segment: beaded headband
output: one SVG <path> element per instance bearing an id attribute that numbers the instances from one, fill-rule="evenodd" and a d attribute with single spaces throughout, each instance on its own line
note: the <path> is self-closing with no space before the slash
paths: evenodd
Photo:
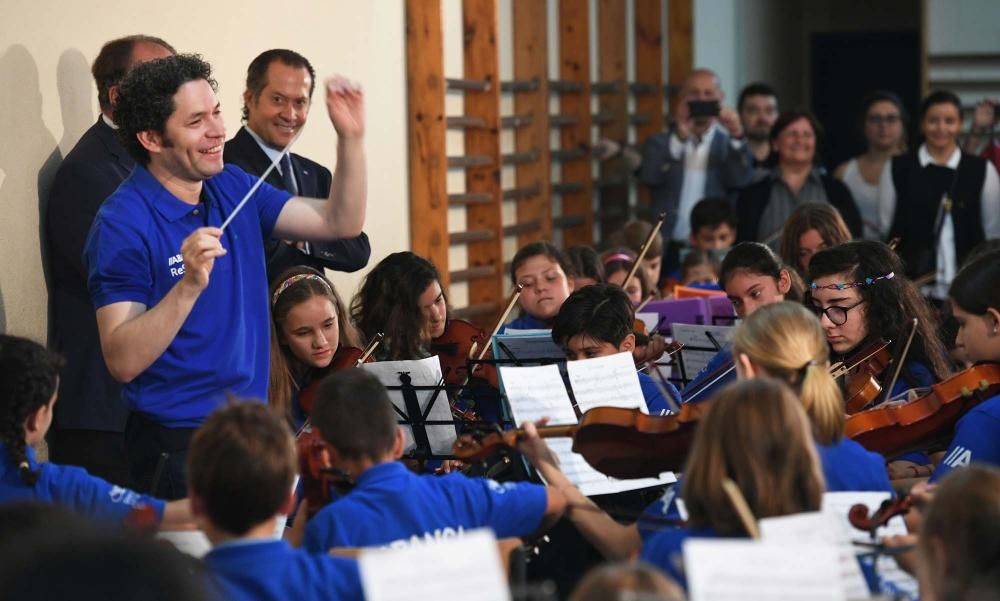
<path id="1" fill-rule="evenodd" d="M 886 274 L 875 278 L 867 277 L 862 281 L 850 283 L 845 283 L 841 282 L 820 286 L 813 282 L 810 283 L 809 287 L 811 290 L 824 289 L 832 289 L 841 290 L 871 285 L 878 281 L 892 279 L 895 275 L 893 271 Z"/>
<path id="2" fill-rule="evenodd" d="M 291 286 L 300 281 L 307 280 L 314 280 L 322 283 L 328 290 L 332 292 L 331 286 L 327 280 L 318 274 L 307 273 L 294 275 L 283 281 L 276 289 L 272 296 L 272 307 L 275 306 L 281 294 Z"/>
<path id="3" fill-rule="evenodd" d="M 623 261 L 627 262 L 634 263 L 636 257 L 623 253 L 617 253 L 608 256 L 604 258 L 602 262 L 606 265 L 607 264 L 614 261 Z"/>

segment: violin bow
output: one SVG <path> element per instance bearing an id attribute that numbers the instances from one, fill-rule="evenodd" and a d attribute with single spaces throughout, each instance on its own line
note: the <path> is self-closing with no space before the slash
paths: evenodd
<path id="1" fill-rule="evenodd" d="M 650 246 L 652 241 L 659 233 L 666 216 L 666 213 L 661 213 L 642 246 L 631 269 L 623 282 L 623 289 L 635 275 Z"/>
<path id="2" fill-rule="evenodd" d="M 281 160 L 290 153 L 292 147 L 304 131 L 303 127 L 286 146 L 279 155 L 274 158 L 266 170 L 261 174 L 253 185 L 237 205 L 231 214 L 225 220 L 222 224 L 219 229 L 224 231 L 248 201 L 263 183 L 268 175 L 273 171 Z"/>
<path id="3" fill-rule="evenodd" d="M 893 377 L 888 388 L 885 390 L 885 398 L 888 400 L 891 396 L 892 391 L 900 375 L 902 366 L 909 351 L 919 322 L 918 318 L 913 318 L 910 332 L 907 341 L 897 362 Z"/>
<path id="4" fill-rule="evenodd" d="M 835 379 L 839 378 L 852 370 L 880 352 L 891 344 L 891 339 L 867 355 L 849 366 L 845 366 L 842 362 L 837 362 L 831 366 L 831 376 Z"/>
<path id="5" fill-rule="evenodd" d="M 654 361 L 652 364 L 655 375 L 652 379 L 655 384 L 673 413 L 679 414 L 681 409 L 680 406 L 683 401 L 681 398 L 675 398 L 666 385 L 666 378 L 663 376 L 658 363 Z M 671 355 L 681 350 L 681 346 L 670 352 Z"/>
<path id="6" fill-rule="evenodd" d="M 650 291 L 647 295 L 645 299 L 636 307 L 634 312 L 636 313 L 640 312 L 654 299 L 655 295 L 655 291 Z"/>
<path id="7" fill-rule="evenodd" d="M 522 294 L 523 284 L 518 283 L 515 290 L 508 303 L 488 338 L 491 339 L 496 336 Z M 485 344 L 476 360 L 482 361 L 490 347 Z M 470 359 L 476 349 L 474 345 L 470 350 Z"/>
<path id="8" fill-rule="evenodd" d="M 384 338 L 384 332 L 377 332 L 370 342 L 368 344 L 362 354 L 353 367 L 359 367 L 364 364 L 382 342 Z"/>
<path id="9" fill-rule="evenodd" d="M 741 522 L 751 539 L 760 539 L 760 535 L 756 520 L 749 506 L 736 483 L 729 478 L 724 478 L 721 484 L 724 491 Z"/>

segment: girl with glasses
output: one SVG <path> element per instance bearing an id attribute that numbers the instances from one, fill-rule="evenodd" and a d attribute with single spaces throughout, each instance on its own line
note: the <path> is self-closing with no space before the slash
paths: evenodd
<path id="1" fill-rule="evenodd" d="M 890 163 L 893 157 L 906 151 L 906 136 L 907 114 L 899 97 L 893 93 L 885 90 L 872 92 L 863 100 L 860 127 L 866 146 L 864 153 L 842 164 L 836 169 L 835 174 L 848 187 L 860 211 L 864 226 L 863 238 L 877 240 L 884 239 L 888 231 L 888 224 L 880 225 L 879 218 L 880 207 L 887 202 L 892 186 Z"/>
<path id="2" fill-rule="evenodd" d="M 854 241 L 817 252 L 810 261 L 806 305 L 819 316 L 835 361 L 850 359 L 855 352 L 880 339 L 891 341 L 890 350 L 897 357 L 908 340 L 913 318 L 918 318 L 917 330 L 894 390 L 889 393 L 890 397 L 911 388 L 926 387 L 944 378 L 951 371 L 945 356 L 944 346 L 936 333 L 940 328 L 937 317 L 910 281 L 905 278 L 901 261 L 884 243 L 871 241 Z"/>

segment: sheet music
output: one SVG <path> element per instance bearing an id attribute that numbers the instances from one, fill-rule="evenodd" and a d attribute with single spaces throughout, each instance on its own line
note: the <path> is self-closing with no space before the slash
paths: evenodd
<path id="1" fill-rule="evenodd" d="M 499 371 L 504 390 L 510 405 L 512 417 L 517 425 L 549 416 L 551 425 L 576 424 L 578 420 L 573 408 L 558 366 L 552 365 L 525 367 L 514 367 L 500 365 Z"/>
<path id="2" fill-rule="evenodd" d="M 519 336 L 532 335 L 551 335 L 551 329 L 526 329 L 506 328 L 503 333 L 505 335 Z"/>
<path id="3" fill-rule="evenodd" d="M 364 549 L 358 559 L 364 595 L 367 601 L 509 601 L 511 596 L 508 584 L 504 576 L 496 540 L 491 531 L 480 529 L 465 532 L 463 536 L 442 539 L 432 543 L 381 549 Z"/>
<path id="4" fill-rule="evenodd" d="M 854 528 L 850 523 L 847 516 L 851 505 L 862 503 L 868 507 L 870 513 L 877 509 L 882 502 L 890 498 L 889 492 L 828 492 L 823 495 L 822 511 L 831 515 L 849 540 L 863 542 L 871 542 L 868 533 Z M 914 577 L 900 568 L 892 557 L 878 557 L 875 569 L 882 579 L 908 594 L 912 598 L 918 598 L 918 583 Z M 879 539 L 886 536 L 908 534 L 905 522 L 900 515 L 889 520 L 886 526 L 878 529 L 876 533 Z M 854 547 L 855 554 L 865 552 L 864 547 Z"/>
<path id="5" fill-rule="evenodd" d="M 411 379 L 411 384 L 416 387 L 435 387 L 441 384 L 442 375 L 439 358 L 434 356 L 419 360 L 395 361 L 386 361 L 363 364 L 360 368 L 374 374 L 384 386 L 397 388 L 401 385 L 399 373 L 408 373 Z M 437 391 L 431 390 L 416 390 L 415 392 L 421 411 L 425 411 L 430 400 L 436 395 L 434 406 L 427 417 L 427 421 L 453 421 L 447 394 L 442 388 Z M 427 425 L 426 431 L 431 450 L 435 454 L 449 455 L 457 438 L 456 430 L 453 424 L 447 425 Z M 388 393 L 394 405 L 406 415 L 406 406 L 402 391 L 389 389 Z M 404 425 L 405 447 L 407 453 L 416 447 L 412 426 Z"/>
<path id="6" fill-rule="evenodd" d="M 548 365 L 531 367 L 518 367 L 500 366 L 499 370 L 514 422 L 518 425 L 548 416 L 552 425 L 574 424 L 578 422 L 558 366 Z M 664 474 L 659 479 L 617 480 L 609 477 L 592 468 L 582 457 L 572 451 L 572 438 L 547 438 L 547 443 L 559 460 L 562 471 L 586 496 L 608 494 L 672 483 L 677 478 L 671 473 Z M 568 362 L 569 367 L 582 362 Z"/>
<path id="7" fill-rule="evenodd" d="M 648 414 L 648 411 L 635 367 L 634 360 L 630 352 L 622 352 L 612 355 L 567 362 L 566 366 L 571 386 L 580 411 L 584 412 L 595 407 L 618 407 L 630 409 L 637 408 Z"/>
<path id="8" fill-rule="evenodd" d="M 710 334 L 720 346 L 725 346 L 730 340 L 734 331 L 734 326 L 693 325 L 676 323 L 672 327 L 674 341 L 682 343 L 685 347 L 680 352 L 681 359 L 684 363 L 685 372 L 688 378 L 692 378 L 708 364 L 718 351 L 712 350 L 694 350 L 698 349 L 714 349 L 715 347 L 706 332 Z"/>
<path id="9" fill-rule="evenodd" d="M 837 568 L 837 552 L 835 546 L 823 544 L 794 544 L 732 539 L 703 539 L 693 538 L 683 542 L 684 563 L 691 601 L 846 601 L 844 590 L 840 583 Z"/>
<path id="10" fill-rule="evenodd" d="M 810 543 L 831 544 L 836 547 L 838 556 L 839 577 L 844 587 L 846 596 L 851 599 L 861 599 L 869 596 L 870 592 L 857 559 L 854 547 L 835 516 L 829 513 L 819 512 L 809 512 L 791 515 L 764 519 L 759 520 L 761 536 L 765 542 L 788 543 Z"/>
<path id="11" fill-rule="evenodd" d="M 518 334 L 506 333 L 495 336 L 492 341 L 494 357 L 499 360 L 510 360 L 515 359 L 523 361 L 546 359 L 551 360 L 564 359 L 565 355 L 562 349 L 553 341 L 550 330 L 530 330 L 525 334 Z"/>
<path id="12" fill-rule="evenodd" d="M 201 530 L 167 530 L 157 532 L 155 538 L 169 542 L 182 553 L 186 554 L 199 559 L 203 557 L 211 550 L 212 546 L 210 542 Z"/>

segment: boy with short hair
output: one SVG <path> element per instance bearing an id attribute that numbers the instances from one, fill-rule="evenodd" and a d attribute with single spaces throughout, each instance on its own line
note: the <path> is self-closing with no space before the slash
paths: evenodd
<path id="1" fill-rule="evenodd" d="M 399 461 L 404 449 L 404 437 L 386 389 L 376 377 L 360 369 L 338 371 L 326 378 L 320 386 L 311 416 L 313 426 L 330 447 L 332 462 L 355 480 L 355 487 L 347 494 L 319 511 L 308 524 L 304 544 L 309 551 L 324 552 L 336 547 L 399 546 L 459 536 L 467 529 L 491 527 L 498 538 L 526 536 L 542 529 L 561 515 L 566 505 L 564 496 L 556 489 L 529 483 L 499 483 L 485 478 L 471 478 L 455 473 L 442 476 L 413 474 Z"/>
<path id="2" fill-rule="evenodd" d="M 621 287 L 608 284 L 597 284 L 574 291 L 563 304 L 553 321 L 552 339 L 563 348 L 569 361 L 605 356 L 633 351 L 636 345 L 636 336 L 634 332 L 634 313 L 627 295 Z M 640 384 L 650 415 L 663 415 L 669 411 L 668 405 L 660 389 L 650 376 L 638 372 Z M 676 399 L 681 396 L 670 382 L 664 382 L 664 389 Z"/>
<path id="3" fill-rule="evenodd" d="M 192 510 L 201 528 L 214 546 L 204 559 L 211 577 L 227 600 L 328 599 L 333 600 L 364 599 L 356 561 L 308 553 L 293 549 L 285 541 L 273 539 L 277 516 L 291 511 L 294 500 L 292 488 L 297 469 L 297 457 L 292 434 L 288 427 L 263 404 L 248 402 L 229 404 L 212 413 L 194 435 L 188 455 L 187 474 Z"/>
<path id="4" fill-rule="evenodd" d="M 690 216 L 691 230 L 689 243 L 692 248 L 712 251 L 716 250 L 727 249 L 732 246 L 736 238 L 736 215 L 729 200 L 719 197 L 710 197 L 700 200 L 693 208 Z"/>

